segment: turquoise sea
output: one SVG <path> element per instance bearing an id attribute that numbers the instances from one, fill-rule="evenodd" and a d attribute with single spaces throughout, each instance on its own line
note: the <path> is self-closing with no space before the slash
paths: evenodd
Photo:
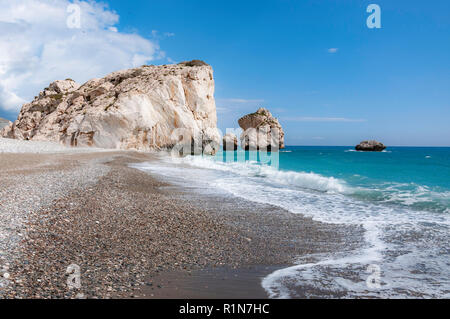
<path id="1" fill-rule="evenodd" d="M 407 206 L 412 209 L 421 209 L 432 212 L 441 213 L 450 213 L 450 148 L 402 147 L 392 147 L 383 152 L 356 152 L 350 147 L 288 147 L 280 152 L 279 167 L 281 171 L 308 172 L 340 180 L 348 189 L 348 193 L 358 199 L 376 202 L 403 205 Z M 223 160 L 223 155 L 219 154 L 216 159 Z"/>
<path id="2" fill-rule="evenodd" d="M 278 206 L 295 214 L 302 214 L 324 223 L 352 225 L 363 228 L 364 234 L 360 247 L 329 254 L 299 257 L 295 266 L 279 270 L 264 278 L 262 284 L 270 296 L 276 298 L 315 297 L 419 297 L 450 298 L 450 148 L 392 147 L 383 152 L 356 152 L 353 147 L 299 147 L 293 146 L 276 153 L 267 154 L 255 152 L 220 152 L 214 157 L 190 156 L 180 159 L 167 156 L 158 163 L 142 164 L 140 168 L 171 178 L 187 186 L 200 189 L 204 192 L 214 192 Z"/>

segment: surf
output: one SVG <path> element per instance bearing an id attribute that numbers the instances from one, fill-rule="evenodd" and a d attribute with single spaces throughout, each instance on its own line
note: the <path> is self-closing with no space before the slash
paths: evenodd
<path id="1" fill-rule="evenodd" d="M 435 297 L 449 296 L 450 280 L 448 273 L 447 239 L 450 228 L 448 193 L 445 184 L 439 183 L 440 177 L 425 185 L 415 182 L 404 182 L 401 175 L 390 180 L 377 178 L 360 169 L 355 173 L 352 167 L 347 168 L 339 163 L 351 155 L 357 166 L 362 160 L 373 165 L 386 166 L 385 162 L 380 161 L 379 156 L 398 156 L 398 152 L 370 155 L 333 149 L 314 149 L 304 153 L 295 152 L 279 154 L 290 158 L 280 158 L 281 168 L 274 168 L 256 161 L 224 162 L 221 154 L 215 157 L 190 156 L 183 158 L 164 157 L 159 163 L 140 164 L 142 169 L 147 169 L 171 179 L 187 187 L 196 188 L 202 192 L 214 192 L 242 198 L 250 201 L 277 206 L 295 214 L 301 214 L 323 223 L 339 224 L 359 226 L 364 229 L 364 241 L 359 248 L 349 251 L 297 258 L 296 265 L 276 271 L 263 279 L 261 283 L 271 298 L 315 297 L 313 292 L 319 288 L 327 287 L 329 296 L 336 294 L 346 297 L 406 297 L 410 296 Z M 382 275 L 380 288 L 374 289 L 367 287 L 368 269 L 379 267 Z M 294 287 L 306 287 L 302 296 Z M 427 180 L 425 176 L 412 176 L 416 180 Z M 285 168 L 294 166 L 298 170 L 289 170 Z M 330 171 L 340 176 L 330 176 Z M 324 297 L 328 292 L 322 291 Z"/>

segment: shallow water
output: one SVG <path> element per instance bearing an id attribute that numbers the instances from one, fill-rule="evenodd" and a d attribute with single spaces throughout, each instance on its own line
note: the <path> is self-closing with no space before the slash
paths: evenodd
<path id="1" fill-rule="evenodd" d="M 162 162 L 140 164 L 140 168 L 184 181 L 185 186 L 198 187 L 210 193 L 222 193 L 261 203 L 268 203 L 325 223 L 360 225 L 365 229 L 365 243 L 361 249 L 322 255 L 305 256 L 298 259 L 296 266 L 276 271 L 263 279 L 262 285 L 272 298 L 317 297 L 419 297 L 450 298 L 450 148 L 390 148 L 387 152 L 375 153 L 354 152 L 350 147 L 290 147 L 277 154 L 262 154 L 254 152 L 232 152 L 220 153 L 213 157 L 187 157 L 182 159 L 164 158 Z"/>

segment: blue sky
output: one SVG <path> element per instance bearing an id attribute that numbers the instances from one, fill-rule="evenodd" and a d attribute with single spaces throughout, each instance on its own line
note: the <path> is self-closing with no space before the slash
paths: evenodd
<path id="1" fill-rule="evenodd" d="M 127 1 L 111 0 L 105 2 L 120 18 L 115 25 L 120 32 L 137 34 L 156 43 L 160 53 L 151 63 L 162 64 L 200 58 L 213 66 L 215 73 L 219 128 L 237 127 L 237 118 L 262 106 L 269 108 L 285 128 L 287 145 L 353 145 L 364 139 L 378 139 L 389 145 L 450 146 L 450 0 L 425 1 L 379 0 L 366 1 L 354 0 L 303 1 L 297 0 L 261 1 L 181 1 L 177 0 Z M 381 8 L 382 29 L 368 29 L 366 6 L 376 2 Z M 17 110 L 4 111 L 0 110 L 0 117 L 16 118 Z"/>

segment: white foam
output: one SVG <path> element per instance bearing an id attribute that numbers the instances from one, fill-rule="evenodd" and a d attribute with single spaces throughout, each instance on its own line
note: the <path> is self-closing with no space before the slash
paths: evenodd
<path id="1" fill-rule="evenodd" d="M 139 168 L 163 175 L 190 187 L 197 187 L 209 192 L 220 191 L 252 201 L 279 206 L 293 213 L 299 213 L 321 222 L 338 224 L 359 225 L 364 228 L 364 241 L 361 248 L 348 252 L 338 252 L 326 255 L 306 256 L 317 260 L 305 262 L 300 258 L 297 265 L 276 271 L 263 279 L 262 284 L 271 297 L 276 298 L 298 297 L 292 288 L 299 285 L 312 286 L 320 290 L 324 289 L 350 297 L 402 297 L 420 294 L 426 297 L 441 297 L 448 293 L 450 282 L 448 271 L 449 261 L 440 251 L 447 249 L 450 226 L 449 215 L 444 213 L 434 214 L 396 205 L 357 200 L 352 196 L 347 196 L 361 190 L 353 189 L 342 180 L 313 173 L 280 171 L 254 162 L 236 163 L 227 163 L 217 162 L 210 158 L 196 157 L 189 157 L 181 159 L 166 158 L 160 163 L 139 164 Z M 382 272 L 382 288 L 374 290 L 368 288 L 365 282 L 368 275 L 366 271 L 368 266 L 373 264 L 379 265 Z M 407 204 L 412 204 L 413 200 L 407 196 L 407 192 L 403 195 L 397 191 L 406 185 L 391 185 L 393 193 L 398 192 L 398 198 L 391 197 L 392 202 L 400 199 Z M 433 265 L 432 272 L 416 275 L 417 269 L 427 263 Z M 410 237 L 411 233 L 424 234 L 426 226 L 430 228 L 430 238 Z M 425 188 L 417 187 L 415 197 L 430 191 Z M 398 241 L 398 236 L 405 236 L 410 242 L 402 239 Z M 351 273 L 354 277 L 348 277 L 345 273 Z"/>
<path id="2" fill-rule="evenodd" d="M 419 204 L 429 203 L 437 210 L 442 211 L 444 207 L 450 206 L 450 191 L 447 191 L 439 189 L 434 189 L 427 186 L 420 185 L 413 183 L 385 183 L 378 186 L 378 192 L 382 193 L 384 197 L 384 202 L 389 203 L 399 204 L 407 206 L 416 206 Z M 366 193 L 372 191 L 366 189 Z"/>
<path id="3" fill-rule="evenodd" d="M 350 189 L 345 182 L 333 177 L 325 177 L 321 175 L 310 172 L 281 171 L 273 167 L 259 164 L 255 162 L 231 162 L 227 163 L 215 161 L 208 157 L 194 156 L 190 156 L 180 159 L 173 159 L 174 162 L 188 164 L 195 167 L 212 169 L 234 173 L 234 174 L 247 177 L 257 177 L 264 178 L 270 183 L 275 183 L 279 185 L 292 186 L 326 192 L 349 193 Z"/>
<path id="4" fill-rule="evenodd" d="M 370 152 L 365 151 L 361 151 L 354 149 L 350 149 L 348 150 L 343 151 L 346 152 L 355 152 L 363 154 L 365 154 L 372 153 Z M 372 152 L 373 153 L 392 153 L 392 151 L 384 150 L 380 152 Z"/>

